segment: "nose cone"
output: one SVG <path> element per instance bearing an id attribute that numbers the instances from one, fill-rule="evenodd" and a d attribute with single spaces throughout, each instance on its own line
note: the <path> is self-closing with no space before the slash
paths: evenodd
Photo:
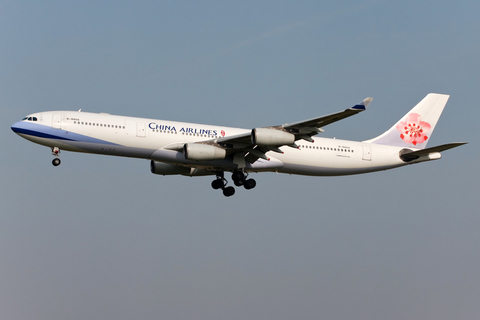
<path id="1" fill-rule="evenodd" d="M 12 131 L 13 131 L 18 134 L 21 133 L 22 129 L 22 123 L 21 121 L 19 122 L 14 123 L 11 127 Z"/>

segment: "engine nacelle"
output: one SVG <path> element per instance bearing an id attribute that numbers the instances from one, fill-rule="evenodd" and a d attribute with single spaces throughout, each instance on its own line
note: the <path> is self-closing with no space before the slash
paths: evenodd
<path id="1" fill-rule="evenodd" d="M 188 175 L 190 174 L 191 168 L 179 166 L 151 160 L 150 167 L 151 171 L 153 174 L 166 175 L 178 175 L 176 174 Z"/>
<path id="2" fill-rule="evenodd" d="M 193 143 L 188 143 L 184 145 L 184 153 L 185 159 L 190 160 L 200 161 L 211 160 L 221 160 L 225 159 L 226 155 L 226 150 L 222 148 L 217 147 L 210 145 L 199 144 Z"/>
<path id="3" fill-rule="evenodd" d="M 252 130 L 251 136 L 251 140 L 253 144 L 258 145 L 273 146 L 290 145 L 294 144 L 295 140 L 295 135 L 284 131 L 274 129 L 262 128 L 256 128 Z"/>

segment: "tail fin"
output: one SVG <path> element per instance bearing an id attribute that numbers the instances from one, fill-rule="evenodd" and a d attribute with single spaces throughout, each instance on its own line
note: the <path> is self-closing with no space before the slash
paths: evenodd
<path id="1" fill-rule="evenodd" d="M 422 100 L 400 120 L 386 132 L 379 136 L 365 142 L 388 145 L 402 147 L 411 147 L 421 149 L 425 148 L 432 134 L 438 120 L 449 98 L 449 95 L 430 93 Z"/>

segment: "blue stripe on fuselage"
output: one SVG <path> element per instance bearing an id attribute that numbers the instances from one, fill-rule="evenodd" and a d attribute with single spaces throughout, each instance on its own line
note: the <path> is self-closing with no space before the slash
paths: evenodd
<path id="1" fill-rule="evenodd" d="M 107 141 L 98 139 L 84 135 L 71 132 L 60 129 L 55 129 L 48 126 L 43 125 L 35 123 L 25 121 L 21 121 L 14 124 L 11 128 L 15 133 L 27 135 L 35 137 L 50 139 L 63 140 L 68 141 L 83 142 L 104 144 L 113 145 L 119 145 Z"/>

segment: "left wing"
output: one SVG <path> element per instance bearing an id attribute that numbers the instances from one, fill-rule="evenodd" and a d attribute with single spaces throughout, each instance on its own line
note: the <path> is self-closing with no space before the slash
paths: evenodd
<path id="1" fill-rule="evenodd" d="M 293 123 L 270 127 L 266 127 L 265 129 L 272 129 L 286 131 L 295 135 L 295 141 L 306 138 L 308 138 L 304 140 L 311 141 L 311 136 L 324 131 L 321 127 L 328 125 L 335 122 L 346 118 L 365 110 L 373 99 L 374 98 L 368 97 L 361 102 L 350 108 L 336 113 L 306 120 Z M 251 135 L 249 134 L 242 134 L 240 135 L 220 138 L 216 141 L 223 142 L 232 142 L 237 141 L 246 142 Z"/>
<path id="2" fill-rule="evenodd" d="M 253 129 L 251 133 L 249 133 L 217 139 L 217 143 L 224 147 L 229 147 L 235 150 L 235 152 L 243 152 L 247 161 L 251 163 L 255 162 L 259 158 L 269 160 L 265 153 L 272 151 L 279 153 L 284 153 L 278 148 L 282 146 L 298 147 L 294 142 L 302 139 L 313 143 L 312 136 L 324 131 L 322 127 L 359 113 L 366 110 L 373 98 L 368 97 L 361 102 L 348 109 L 328 115 L 297 122 L 277 126 Z"/>
<path id="3" fill-rule="evenodd" d="M 319 132 L 323 132 L 322 127 L 351 116 L 365 110 L 373 99 L 374 98 L 368 97 L 361 102 L 350 108 L 336 113 L 320 117 L 302 121 L 283 125 L 282 127 L 290 131 L 295 133 L 297 140 L 303 139 L 312 142 L 311 136 L 315 135 Z"/>
<path id="4" fill-rule="evenodd" d="M 302 139 L 308 141 L 313 142 L 312 136 L 324 131 L 322 127 L 356 114 L 365 110 L 373 99 L 368 97 L 361 102 L 348 109 L 333 114 L 292 123 L 276 126 L 260 128 L 255 128 L 250 132 L 242 134 L 203 141 L 196 142 L 195 145 L 210 145 L 205 149 L 211 149 L 213 154 L 213 147 L 225 150 L 224 154 L 228 157 L 232 157 L 234 162 L 241 168 L 245 166 L 245 162 L 253 163 L 260 158 L 270 160 L 265 154 L 270 151 L 279 153 L 283 153 L 279 148 L 283 146 L 298 148 L 294 141 Z M 180 145 L 167 147 L 167 149 L 180 151 Z M 184 149 L 184 153 L 186 154 L 190 144 L 185 144 Z"/>

